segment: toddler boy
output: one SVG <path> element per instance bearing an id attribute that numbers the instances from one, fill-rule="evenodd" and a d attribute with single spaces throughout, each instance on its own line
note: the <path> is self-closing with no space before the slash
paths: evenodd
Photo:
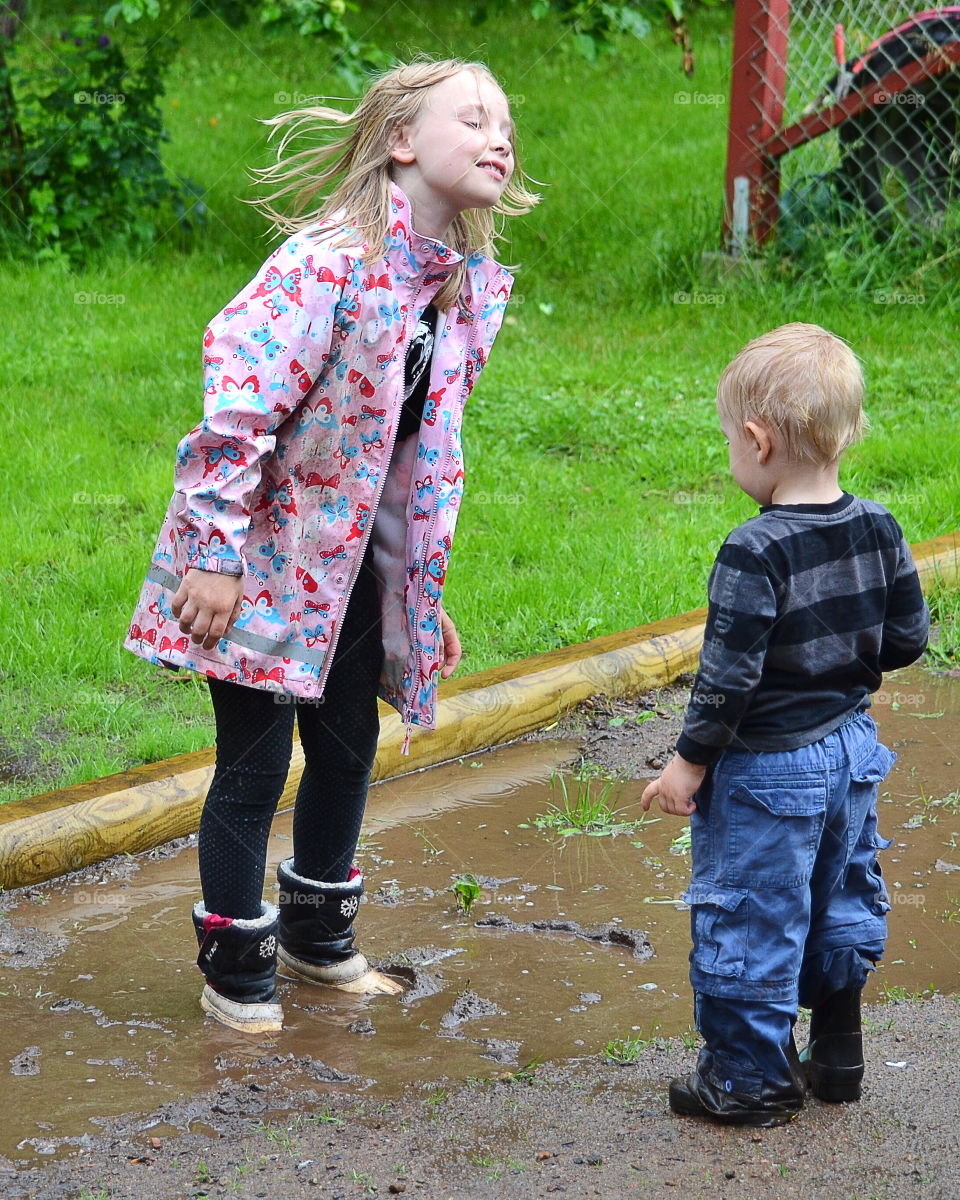
<path id="1" fill-rule="evenodd" d="M 807 1083 L 823 1101 L 857 1100 L 864 1071 L 860 1022 L 860 990 L 883 952 L 889 903 L 877 858 L 877 789 L 894 761 L 866 710 L 884 671 L 909 665 L 926 649 L 929 615 L 908 546 L 896 521 L 882 505 L 843 492 L 837 482 L 841 454 L 864 433 L 863 380 L 858 361 L 844 341 L 817 326 L 795 322 L 752 341 L 722 373 L 716 401 L 734 478 L 761 511 L 730 534 L 719 551 L 709 582 L 709 609 L 699 667 L 675 757 L 642 794 L 645 811 L 656 797 L 664 813 L 691 816 L 693 879 L 684 898 L 692 908 L 691 976 L 697 1026 L 705 1042 L 693 1074 L 670 1084 L 671 1109 L 728 1123 L 765 1126 L 785 1123 L 802 1107 Z M 810 1040 L 800 1062 L 792 1036 L 799 1003 L 812 1009 Z"/>

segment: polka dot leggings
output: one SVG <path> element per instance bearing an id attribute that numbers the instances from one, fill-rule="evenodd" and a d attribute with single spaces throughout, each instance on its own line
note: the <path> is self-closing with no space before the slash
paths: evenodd
<path id="1" fill-rule="evenodd" d="M 295 872 L 307 878 L 327 882 L 345 882 L 356 850 L 379 731 L 377 688 L 383 657 L 378 586 L 374 573 L 363 563 L 352 593 L 322 699 L 280 703 L 273 692 L 212 679 L 208 680 L 216 721 L 216 771 L 202 813 L 199 834 L 199 864 L 204 904 L 208 912 L 238 918 L 259 918 L 270 825 L 288 774 L 292 750 L 293 722 L 297 721 L 305 763 L 294 810 L 293 847 Z"/>

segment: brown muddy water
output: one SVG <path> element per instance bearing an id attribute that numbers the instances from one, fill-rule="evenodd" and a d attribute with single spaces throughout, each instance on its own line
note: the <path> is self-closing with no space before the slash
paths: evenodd
<path id="1" fill-rule="evenodd" d="M 652 818 L 615 837 L 560 836 L 535 828 L 532 821 L 559 800 L 554 771 L 576 755 L 577 742 L 559 741 L 514 745 L 380 785 L 373 789 L 360 856 L 369 889 L 359 923 L 365 952 L 415 983 L 404 999 L 351 997 L 293 982 L 280 984 L 286 1026 L 280 1034 L 248 1039 L 201 1017 L 190 909 L 198 894 L 194 845 L 166 857 L 140 856 L 135 869 L 112 866 L 24 892 L 0 923 L 0 962 L 7 947 L 0 988 L 0 1061 L 10 1064 L 0 1154 L 19 1159 L 68 1151 L 99 1131 L 101 1119 L 142 1111 L 144 1134 L 164 1132 L 162 1108 L 256 1071 L 268 1094 L 271 1074 L 297 1067 L 321 1094 L 326 1085 L 381 1096 L 408 1084 L 493 1075 L 539 1061 L 601 1053 L 611 1039 L 681 1034 L 693 1026 L 686 972 L 689 913 L 677 899 L 686 885 L 690 858 L 673 844 L 686 823 Z M 960 967 L 960 682 L 913 669 L 890 676 L 874 703 L 883 738 L 900 756 L 881 793 L 881 831 L 895 842 L 881 857 L 893 904 L 887 960 L 868 986 L 869 1000 L 932 989 L 955 993 Z M 449 888 L 454 877 L 469 871 L 485 885 L 469 916 L 458 912 Z M 271 866 L 290 853 L 290 814 L 277 819 L 271 841 Z M 638 819 L 642 781 L 630 780 L 618 794 L 625 819 Z M 556 927 L 576 921 L 573 933 Z"/>

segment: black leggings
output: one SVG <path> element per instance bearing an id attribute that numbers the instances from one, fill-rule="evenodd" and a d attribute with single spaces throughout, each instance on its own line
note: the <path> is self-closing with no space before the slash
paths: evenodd
<path id="1" fill-rule="evenodd" d="M 364 562 L 355 583 L 321 700 L 295 700 L 256 688 L 209 679 L 216 721 L 216 769 L 202 814 L 199 832 L 199 865 L 204 904 L 208 912 L 244 919 L 259 917 L 271 823 L 289 771 L 295 713 L 305 760 L 293 814 L 293 865 L 298 874 L 316 881 L 341 882 L 347 879 L 358 840 L 379 732 L 377 689 L 383 658 L 377 578 Z"/>

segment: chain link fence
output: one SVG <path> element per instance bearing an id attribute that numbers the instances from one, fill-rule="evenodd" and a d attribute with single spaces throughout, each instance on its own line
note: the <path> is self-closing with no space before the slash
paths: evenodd
<path id="1" fill-rule="evenodd" d="M 789 250 L 839 227 L 866 222 L 876 234 L 907 228 L 922 233 L 943 230 L 960 201 L 960 152 L 958 148 L 958 114 L 960 110 L 960 5 L 921 10 L 892 0 L 737 0 L 727 186 L 727 242 L 736 251 L 775 232 Z"/>

